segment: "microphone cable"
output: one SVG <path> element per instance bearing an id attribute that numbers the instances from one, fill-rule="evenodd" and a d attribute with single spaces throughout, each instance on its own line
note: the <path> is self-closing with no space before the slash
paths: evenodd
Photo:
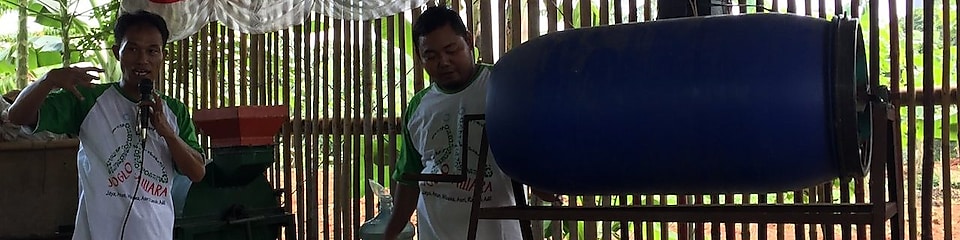
<path id="1" fill-rule="evenodd" d="M 143 173 L 145 168 L 144 159 L 144 155 L 146 151 L 146 147 L 145 145 L 147 138 L 148 127 L 144 126 L 141 128 L 140 155 L 140 167 L 139 174 L 137 178 L 136 188 L 133 196 L 126 212 L 121 229 L 119 240 L 123 240 L 125 236 L 125 232 L 126 226 L 134 204 L 137 200 L 138 194 L 141 188 L 141 184 Z"/>

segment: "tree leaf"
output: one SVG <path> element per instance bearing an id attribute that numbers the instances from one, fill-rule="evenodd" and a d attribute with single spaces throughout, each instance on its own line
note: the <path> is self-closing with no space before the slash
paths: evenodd
<path id="1" fill-rule="evenodd" d="M 61 28 L 61 22 L 58 16 L 54 14 L 52 10 L 38 3 L 33 3 L 35 4 L 31 4 L 30 9 L 37 11 L 38 13 L 34 14 L 35 22 L 41 25 L 53 28 Z"/>
<path id="2" fill-rule="evenodd" d="M 71 52 L 70 53 L 70 61 L 73 63 L 78 63 L 83 61 L 84 57 L 82 53 L 78 51 L 73 51 Z"/>
<path id="3" fill-rule="evenodd" d="M 62 40 L 59 37 L 46 35 L 42 36 L 36 37 L 30 40 L 32 47 L 36 50 L 42 52 L 62 52 L 63 48 Z"/>
<path id="4" fill-rule="evenodd" d="M 60 4 L 61 3 L 57 2 L 62 0 L 33 0 L 36 2 L 33 4 L 36 4 L 48 9 L 48 12 L 58 12 L 60 8 Z"/>
<path id="5" fill-rule="evenodd" d="M 13 53 L 15 53 L 13 46 L 9 47 L 0 48 L 0 62 L 13 62 L 14 58 L 13 57 Z"/>
<path id="6" fill-rule="evenodd" d="M 0 11 L 5 11 L 14 10 L 19 8 L 19 6 L 17 3 L 10 0 L 0 0 Z"/>
<path id="7" fill-rule="evenodd" d="M 39 67 L 44 67 L 49 66 L 58 65 L 62 64 L 62 61 L 61 54 L 57 52 L 38 52 L 37 56 L 36 57 L 36 61 Z"/>
<path id="8" fill-rule="evenodd" d="M 11 73 L 15 74 L 16 72 L 16 66 L 13 64 L 7 61 L 0 61 L 0 73 Z"/>

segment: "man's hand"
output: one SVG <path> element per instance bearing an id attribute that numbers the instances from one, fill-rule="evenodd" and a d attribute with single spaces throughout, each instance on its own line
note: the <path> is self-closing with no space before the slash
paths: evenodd
<path id="1" fill-rule="evenodd" d="M 416 210 L 419 199 L 420 189 L 417 183 L 412 184 L 398 183 L 396 186 L 395 201 L 394 210 L 388 222 L 384 235 L 384 240 L 395 240 L 407 225 L 414 211 Z"/>
<path id="2" fill-rule="evenodd" d="M 152 94 L 153 100 L 149 102 L 141 101 L 138 106 L 150 106 L 151 123 L 156 133 L 161 136 L 166 143 L 170 151 L 174 162 L 179 170 L 193 182 L 198 182 L 202 180 L 205 175 L 205 166 L 201 154 L 187 145 L 177 134 L 177 133 L 167 121 L 166 113 L 164 106 L 166 106 L 162 99 L 156 93 Z"/>
<path id="3" fill-rule="evenodd" d="M 88 73 L 92 71 L 99 72 L 104 72 L 104 70 L 96 67 L 85 67 L 83 68 L 71 67 L 69 68 L 64 68 L 54 69 L 46 73 L 39 81 L 42 84 L 48 84 L 52 87 L 61 88 L 71 92 L 80 100 L 84 100 L 84 98 L 77 89 L 77 86 L 92 87 L 92 81 L 100 78 L 99 77 Z"/>
<path id="4" fill-rule="evenodd" d="M 162 102 L 163 100 L 156 94 L 152 94 L 153 101 L 142 101 L 137 105 L 142 106 L 149 106 L 151 119 L 150 118 L 151 123 L 155 130 L 160 136 L 165 137 L 176 137 L 176 133 L 167 121 L 166 114 L 163 107 L 166 105 Z"/>
<path id="5" fill-rule="evenodd" d="M 54 69 L 46 73 L 37 81 L 23 89 L 16 100 L 8 110 L 8 116 L 11 123 L 33 127 L 36 125 L 38 118 L 38 112 L 47 95 L 53 90 L 57 88 L 65 89 L 82 101 L 84 98 L 77 89 L 78 86 L 92 87 L 91 81 L 99 77 L 86 73 L 91 71 L 100 72 L 105 71 L 96 67 L 78 68 L 64 68 Z"/>

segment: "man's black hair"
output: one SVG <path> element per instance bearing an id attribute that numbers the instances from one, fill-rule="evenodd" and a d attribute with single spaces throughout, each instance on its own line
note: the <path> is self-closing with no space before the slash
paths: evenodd
<path id="1" fill-rule="evenodd" d="M 130 13 L 131 12 L 123 12 L 118 18 L 114 27 L 114 32 L 115 44 L 120 45 L 126 33 L 132 26 L 143 25 L 151 26 L 157 29 L 161 34 L 164 45 L 169 38 L 169 32 L 166 21 L 160 16 L 156 14 L 142 10 Z"/>
<path id="2" fill-rule="evenodd" d="M 414 43 L 414 47 L 419 48 L 420 37 L 424 36 L 437 29 L 449 24 L 449 25 L 459 36 L 466 38 L 467 36 L 467 30 L 463 21 L 457 12 L 448 8 L 440 6 L 433 6 L 427 8 L 417 19 L 412 27 L 412 32 Z"/>

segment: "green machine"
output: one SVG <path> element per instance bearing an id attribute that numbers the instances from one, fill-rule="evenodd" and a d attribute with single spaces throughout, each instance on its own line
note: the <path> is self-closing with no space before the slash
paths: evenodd
<path id="1" fill-rule="evenodd" d="M 189 185 L 189 191 L 179 183 L 182 192 L 186 192 L 179 204 L 175 203 L 178 207 L 174 230 L 174 238 L 180 240 L 206 240 L 235 239 L 242 240 L 279 239 L 282 227 L 294 227 L 293 214 L 287 212 L 280 204 L 281 190 L 273 189 L 264 174 L 266 169 L 275 162 L 275 137 L 280 128 L 288 119 L 288 108 L 284 106 L 243 106 L 195 111 L 194 121 L 199 131 L 211 138 L 211 148 L 207 153 L 213 161 L 206 165 L 206 174 L 203 181 Z"/>

